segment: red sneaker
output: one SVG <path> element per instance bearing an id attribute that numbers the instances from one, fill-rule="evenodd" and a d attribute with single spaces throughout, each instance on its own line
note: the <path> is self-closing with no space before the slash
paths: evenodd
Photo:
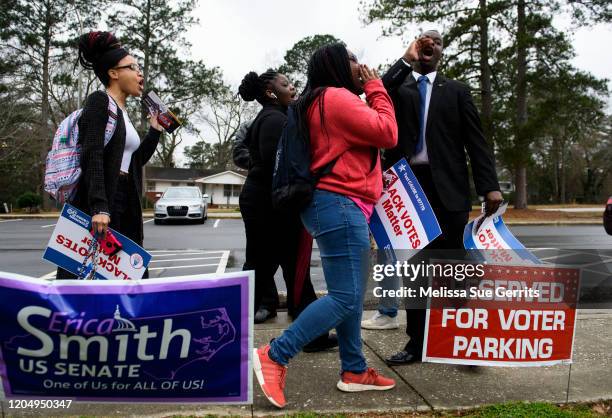
<path id="1" fill-rule="evenodd" d="M 392 389 L 395 385 L 395 380 L 379 375 L 377 371 L 372 368 L 368 368 L 365 372 L 358 374 L 350 372 L 343 372 L 341 376 L 341 380 L 338 381 L 337 386 L 338 389 L 345 392 L 358 392 L 372 390 L 379 390 L 379 391 Z"/>
<path id="2" fill-rule="evenodd" d="M 270 359 L 268 353 L 270 349 L 270 345 L 266 345 L 253 350 L 253 365 L 254 371 L 260 386 L 268 400 L 274 405 L 279 408 L 283 408 L 286 404 L 284 393 L 285 381 L 287 367 L 279 364 Z"/>

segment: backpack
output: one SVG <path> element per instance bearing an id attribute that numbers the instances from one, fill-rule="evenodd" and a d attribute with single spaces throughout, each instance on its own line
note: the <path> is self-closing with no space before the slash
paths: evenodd
<path id="1" fill-rule="evenodd" d="M 71 201 L 75 196 L 82 171 L 80 163 L 81 158 L 81 145 L 79 141 L 79 131 L 78 122 L 84 109 L 78 109 L 65 118 L 59 125 L 53 137 L 52 147 L 47 156 L 44 184 L 44 190 L 50 194 L 53 199 L 62 204 Z M 117 104 L 109 95 L 108 112 L 109 116 L 105 130 L 104 139 L 104 147 L 109 143 L 115 131 L 117 124 Z"/>
<path id="2" fill-rule="evenodd" d="M 311 161 L 310 141 L 302 135 L 299 129 L 296 112 L 293 106 L 289 106 L 287 113 L 287 120 L 282 132 L 277 148 L 272 184 L 272 203 L 275 208 L 281 210 L 300 211 L 310 203 L 317 184 L 324 175 L 330 173 L 337 159 L 332 161 L 316 173 L 311 173 L 310 169 Z"/>
<path id="3" fill-rule="evenodd" d="M 249 149 L 251 128 L 255 120 L 255 119 L 241 124 L 235 136 L 232 154 L 233 162 L 238 167 L 247 170 L 249 169 L 250 157 Z"/>

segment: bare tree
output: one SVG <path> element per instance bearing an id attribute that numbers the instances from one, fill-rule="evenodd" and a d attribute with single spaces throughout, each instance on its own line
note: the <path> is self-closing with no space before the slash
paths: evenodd
<path id="1" fill-rule="evenodd" d="M 213 132 L 216 140 L 216 145 L 214 148 L 217 155 L 215 159 L 217 168 L 227 168 L 231 166 L 231 160 L 232 142 L 241 124 L 253 119 L 256 115 L 258 109 L 255 104 L 243 101 L 227 87 L 210 99 L 199 119 L 206 124 Z"/>

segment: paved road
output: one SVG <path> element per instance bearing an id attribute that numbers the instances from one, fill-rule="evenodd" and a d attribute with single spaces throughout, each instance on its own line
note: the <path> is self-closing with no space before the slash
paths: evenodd
<path id="1" fill-rule="evenodd" d="M 156 225 L 150 220 L 144 224 L 145 247 L 154 253 L 154 260 L 151 265 L 151 277 L 167 277 L 201 273 L 208 273 L 239 270 L 244 262 L 245 237 L 242 220 L 230 219 L 211 219 L 202 225 L 186 224 Z M 566 249 L 563 262 L 583 261 L 588 264 L 590 269 L 602 279 L 609 277 L 612 267 L 612 258 L 603 258 L 572 250 L 608 250 L 607 255 L 611 254 L 612 246 L 612 237 L 607 235 L 601 226 L 513 226 L 512 231 L 524 245 L 530 248 L 551 248 Z M 54 226 L 54 220 L 0 220 L 0 270 L 13 272 L 38 277 L 46 275 L 54 270 L 54 266 L 40 258 Z M 317 247 L 313 252 L 312 269 L 313 281 L 317 290 L 325 289 Z M 558 251 L 536 250 L 536 255 L 549 261 L 558 258 Z M 279 289 L 284 291 L 284 283 L 277 277 Z"/>

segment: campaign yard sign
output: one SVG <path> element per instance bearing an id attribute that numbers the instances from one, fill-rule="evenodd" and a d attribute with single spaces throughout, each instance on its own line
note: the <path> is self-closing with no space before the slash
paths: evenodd
<path id="1" fill-rule="evenodd" d="M 553 266 L 499 265 L 486 264 L 484 268 L 484 276 L 478 279 L 478 284 L 470 289 L 464 303 L 453 304 L 448 295 L 449 290 L 443 280 L 434 278 L 432 282 L 432 293 L 440 297 L 430 298 L 426 318 L 426 325 L 422 360 L 430 362 L 490 366 L 545 366 L 571 363 L 576 322 L 576 307 L 578 300 L 580 277 L 579 269 Z"/>
<path id="2" fill-rule="evenodd" d="M 92 225 L 90 216 L 69 204 L 65 204 L 42 258 L 47 260 L 70 272 L 78 275 L 78 270 L 89 253 L 92 236 L 90 232 Z M 125 236 L 112 229 L 113 234 L 122 245 L 122 249 L 116 254 L 109 257 L 101 252 L 98 252 L 95 278 L 99 280 L 130 280 L 141 279 L 152 257 L 149 253 Z M 91 257 L 86 264 L 87 272 L 91 267 Z"/>
<path id="3" fill-rule="evenodd" d="M 76 280 L 46 281 L 0 272 L 0 394 L 3 399 L 68 399 L 91 402 L 252 403 L 251 355 L 253 342 L 253 272 L 243 272 L 132 281 Z"/>
<path id="4" fill-rule="evenodd" d="M 400 250 L 404 249 L 418 250 L 423 248 L 441 234 L 441 230 L 434 213 L 417 179 L 405 159 L 401 159 L 383 174 L 384 191 L 382 196 L 376 205 L 370 221 L 370 229 L 379 249 L 394 250 Z"/>
<path id="5" fill-rule="evenodd" d="M 485 218 L 480 227 L 476 232 L 475 224 L 480 218 L 480 217 L 468 223 L 464 230 L 464 248 L 470 250 L 485 250 L 478 253 L 484 262 L 484 260 L 495 263 L 513 263 L 542 264 L 542 262 L 533 254 L 513 235 L 504 222 L 501 216 L 492 216 L 494 217 Z"/>

